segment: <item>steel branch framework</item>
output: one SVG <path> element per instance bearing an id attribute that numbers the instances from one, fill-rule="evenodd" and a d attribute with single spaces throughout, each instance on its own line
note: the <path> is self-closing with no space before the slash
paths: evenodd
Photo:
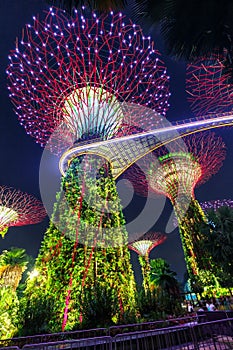
<path id="1" fill-rule="evenodd" d="M 157 192 L 162 193 L 169 197 L 174 204 L 177 197 L 178 193 L 193 197 L 195 187 L 205 182 L 221 168 L 226 153 L 225 146 L 221 138 L 210 132 L 203 132 L 197 134 L 191 135 L 183 138 L 184 143 L 172 142 L 168 150 L 165 145 L 156 150 L 145 157 L 140 159 L 139 165 L 134 165 L 128 169 L 124 176 L 130 179 L 135 187 L 136 192 L 143 195 L 145 185 L 149 184 L 149 188 Z"/>
<path id="2" fill-rule="evenodd" d="M 225 146 L 221 138 L 216 136 L 214 133 L 200 133 L 184 138 L 185 144 L 187 148 L 187 152 L 182 152 L 179 145 L 178 149 L 175 148 L 176 144 L 174 144 L 174 152 L 167 153 L 165 147 L 158 150 L 158 155 L 159 167 L 155 167 L 154 162 L 151 166 L 151 174 L 149 174 L 149 180 L 152 188 L 168 196 L 175 205 L 178 194 L 194 197 L 194 189 L 197 184 L 201 184 L 205 182 L 214 174 L 218 172 L 225 158 Z"/>
<path id="3" fill-rule="evenodd" d="M 68 17 L 61 11 L 51 8 L 44 20 L 40 21 L 34 17 L 34 24 L 27 26 L 15 50 L 9 55 L 10 63 L 7 69 L 9 81 L 10 98 L 15 106 L 18 117 L 28 133 L 43 147 L 53 134 L 51 146 L 53 152 L 59 153 L 64 146 L 64 140 L 70 147 L 74 142 L 92 138 L 109 139 L 120 127 L 123 116 L 120 104 L 124 101 L 142 105 L 151 108 L 163 116 L 168 108 L 168 77 L 163 63 L 151 40 L 143 35 L 141 29 L 121 14 L 102 15 L 98 18 L 95 13 L 79 14 L 76 10 L 72 17 Z M 150 119 L 149 124 L 154 125 L 154 121 Z M 58 127 L 61 132 L 56 132 Z"/>
<path id="4" fill-rule="evenodd" d="M 232 73 L 228 68 L 226 71 L 226 58 L 217 54 L 212 54 L 210 58 L 201 57 L 187 66 L 186 83 L 186 90 L 188 94 L 188 101 L 190 102 L 190 106 L 195 115 L 197 116 L 214 113 L 232 112 L 232 94 L 233 90 L 232 77 Z"/>

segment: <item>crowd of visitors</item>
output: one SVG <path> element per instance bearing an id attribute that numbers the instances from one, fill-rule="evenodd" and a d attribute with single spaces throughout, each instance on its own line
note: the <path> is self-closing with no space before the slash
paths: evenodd
<path id="1" fill-rule="evenodd" d="M 218 298 L 216 298 L 212 297 L 212 298 L 205 300 L 197 301 L 199 302 L 189 301 L 187 303 L 187 309 L 188 313 L 192 313 L 198 311 L 208 311 L 227 310 L 233 310 L 233 296 L 222 296 Z"/>

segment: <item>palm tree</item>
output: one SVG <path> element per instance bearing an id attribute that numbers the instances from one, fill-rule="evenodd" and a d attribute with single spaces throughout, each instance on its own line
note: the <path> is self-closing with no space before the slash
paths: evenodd
<path id="1" fill-rule="evenodd" d="M 166 261 L 160 258 L 158 259 L 151 260 L 151 276 L 150 274 L 151 281 L 151 285 L 154 286 L 157 293 L 157 301 L 159 309 L 166 314 L 173 315 L 180 315 L 181 311 L 181 300 L 179 284 L 175 277 L 176 273 L 170 269 L 170 267 Z"/>
<path id="2" fill-rule="evenodd" d="M 1 287 L 12 287 L 13 290 L 16 290 L 22 277 L 22 275 L 26 268 L 28 261 L 28 257 L 26 253 L 25 254 L 25 249 L 12 247 L 10 250 L 4 250 L 0 256 L 0 283 Z"/>
<path id="3" fill-rule="evenodd" d="M 132 16 L 135 20 L 137 23 L 145 25 L 145 20 L 151 27 L 155 25 L 159 25 L 159 24 L 163 18 L 164 19 L 166 11 L 166 4 L 167 2 L 163 0 L 146 0 L 148 1 L 142 0 L 135 0 L 132 5 Z"/>
<path id="4" fill-rule="evenodd" d="M 47 2 L 58 7 L 62 8 L 69 13 L 71 13 L 73 8 L 79 8 L 85 5 L 94 10 L 97 10 L 103 12 L 113 10 L 121 10 L 126 7 L 127 3 L 127 0 L 47 0 Z"/>
<path id="5" fill-rule="evenodd" d="M 221 1 L 217 0 L 208 0 L 204 1 L 200 0 L 192 0 L 188 1 L 180 0 L 169 0 L 166 9 L 166 19 L 162 26 L 162 30 L 166 43 L 169 52 L 178 58 L 191 59 L 196 57 L 209 55 L 215 50 L 222 52 L 225 48 L 230 54 L 232 51 L 233 25 L 232 18 L 233 8 L 232 3 L 226 0 Z"/>
<path id="6" fill-rule="evenodd" d="M 179 285 L 177 279 L 175 278 L 176 274 L 175 272 L 171 270 L 167 262 L 160 258 L 158 259 L 150 260 L 151 273 L 150 277 L 151 281 L 152 284 L 159 287 L 163 293 L 174 297 L 179 295 Z"/>
<path id="7" fill-rule="evenodd" d="M 225 64 L 226 69 L 232 68 L 233 40 L 233 2 L 226 0 L 221 1 L 217 0 L 165 0 L 167 1 L 159 0 L 155 1 L 135 0 L 133 11 L 136 22 L 145 22 L 145 19 L 150 22 L 151 26 L 160 24 L 161 32 L 165 42 L 165 47 L 168 53 L 178 59 L 182 59 L 190 61 L 198 57 L 205 56 L 210 56 L 213 51 L 223 54 L 224 51 L 226 57 Z"/>

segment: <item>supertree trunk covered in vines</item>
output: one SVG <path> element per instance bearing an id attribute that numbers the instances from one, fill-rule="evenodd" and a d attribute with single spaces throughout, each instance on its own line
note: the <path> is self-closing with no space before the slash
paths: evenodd
<path id="1" fill-rule="evenodd" d="M 177 217 L 180 235 L 184 252 L 184 255 L 189 276 L 194 285 L 205 285 L 209 283 L 210 273 L 212 269 L 210 258 L 201 250 L 200 245 L 201 236 L 200 227 L 206 220 L 205 215 L 197 200 L 195 200 L 193 189 L 197 180 L 202 174 L 202 167 L 192 155 L 187 153 L 175 153 L 158 158 L 161 166 L 150 176 L 150 180 L 152 187 L 157 189 L 160 193 L 164 193 L 170 199 Z"/>
<path id="2" fill-rule="evenodd" d="M 108 164 L 100 159 L 96 161 L 96 157 L 87 156 L 73 161 L 62 184 L 64 190 L 54 209 L 53 221 L 58 223 L 57 227 L 51 223 L 44 239 L 36 265 L 41 274 L 37 280 L 38 288 L 43 289 L 47 296 L 54 300 L 54 309 L 49 320 L 52 331 L 72 329 L 78 326 L 90 324 L 90 306 L 98 304 L 101 290 L 101 297 L 107 299 L 109 315 L 98 315 L 97 325 L 103 325 L 107 323 L 121 323 L 127 315 L 133 315 L 135 306 L 134 300 L 135 286 L 133 273 L 130 262 L 130 257 L 127 245 L 127 234 L 115 183 L 111 176 L 111 170 Z M 97 162 L 100 166 L 96 170 Z"/>
<path id="3" fill-rule="evenodd" d="M 198 201 L 192 198 L 189 205 L 188 209 L 185 215 L 180 218 L 178 212 L 177 215 L 180 235 L 184 251 L 186 264 L 192 287 L 195 292 L 199 292 L 203 291 L 203 287 L 208 285 L 210 286 L 214 286 L 218 284 L 217 279 L 216 281 L 215 271 L 211 256 L 201 247 L 201 243 L 203 239 L 203 233 L 201 232 L 201 228 L 206 221 L 206 216 Z M 174 207 L 175 211 L 177 209 Z"/>
<path id="4" fill-rule="evenodd" d="M 144 290 L 147 291 L 150 289 L 150 267 L 149 256 L 147 255 L 144 256 L 142 255 L 139 256 L 139 261 L 142 269 L 143 285 Z"/>
<path id="5" fill-rule="evenodd" d="M 202 283 L 207 284 L 209 277 L 209 272 L 211 269 L 211 262 L 210 257 L 207 256 L 205 252 L 201 250 L 200 245 L 200 240 L 202 239 L 202 235 L 200 231 L 200 226 L 206 222 L 206 217 L 197 200 L 191 198 L 188 209 L 185 214 L 180 215 L 178 208 L 174 205 L 179 225 L 179 230 L 185 257 L 188 272 L 191 279 L 197 281 L 199 278 Z"/>

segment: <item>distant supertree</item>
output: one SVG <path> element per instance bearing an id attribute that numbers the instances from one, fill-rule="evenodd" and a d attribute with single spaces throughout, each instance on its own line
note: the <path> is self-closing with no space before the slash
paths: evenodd
<path id="1" fill-rule="evenodd" d="M 5 186 L 0 186 L 0 233 L 3 238 L 11 226 L 21 226 L 39 223 L 44 219 L 47 214 L 42 203 L 37 199 L 31 195 L 9 187 Z"/>
<path id="2" fill-rule="evenodd" d="M 190 276 L 198 275 L 202 275 L 204 269 L 208 269 L 208 264 L 205 255 L 200 251 L 198 243 L 200 236 L 199 224 L 205 220 L 205 215 L 194 195 L 194 190 L 196 186 L 203 183 L 219 170 L 225 157 L 225 146 L 220 137 L 218 137 L 213 133 L 199 133 L 183 138 L 184 142 L 184 147 L 182 150 L 182 144 L 177 145 L 173 142 L 173 152 L 169 152 L 164 148 L 159 149 L 156 153 L 150 154 L 141 160 L 141 168 L 134 166 L 128 169 L 125 175 L 133 184 L 136 190 L 146 195 L 142 185 L 144 182 L 150 190 L 168 197 L 173 205 L 177 218 L 188 271 Z M 158 160 L 155 163 L 155 154 Z"/>
<path id="3" fill-rule="evenodd" d="M 200 58 L 193 62 L 187 65 L 186 82 L 186 90 L 188 94 L 188 99 L 191 109 L 196 116 L 201 116 L 211 114 L 222 113 L 232 111 L 232 97 L 233 88 L 232 73 L 230 69 L 227 69 L 227 62 L 226 58 L 217 54 L 213 54 L 208 58 Z"/>
<path id="4" fill-rule="evenodd" d="M 149 255 L 152 250 L 157 246 L 161 244 L 166 240 L 166 236 L 164 234 L 157 232 L 155 232 L 151 231 L 153 232 L 148 232 L 141 237 L 136 240 L 132 242 L 128 245 L 130 249 L 136 252 L 139 256 L 139 261 L 141 265 L 142 269 L 143 281 L 143 286 L 145 290 L 149 290 L 149 285 L 150 275 L 149 277 L 150 270 Z"/>
<path id="5" fill-rule="evenodd" d="M 213 200 L 202 202 L 200 204 L 201 207 L 205 212 L 212 209 L 212 210 L 216 211 L 218 209 L 225 206 L 228 207 L 233 207 L 233 200 L 231 199 L 221 199 L 223 200 L 217 199 L 219 200 Z"/>
<path id="6" fill-rule="evenodd" d="M 56 302 L 57 308 L 53 313 L 51 322 L 58 327 L 61 320 L 63 330 L 74 326 L 75 322 L 81 322 L 84 314 L 83 306 L 92 303 L 84 299 L 88 296 L 94 299 L 96 287 L 101 286 L 111 292 L 115 290 L 118 301 L 114 300 L 113 304 L 119 306 L 113 317 L 119 323 L 125 310 L 130 311 L 134 299 L 133 282 L 133 275 L 129 261 L 126 232 L 119 198 L 118 198 L 110 164 L 103 158 L 84 154 L 78 158 L 75 154 L 75 147 L 83 143 L 92 143 L 93 139 L 104 140 L 127 134 L 129 117 L 125 122 L 124 108 L 125 102 L 149 107 L 163 116 L 168 108 L 168 91 L 166 70 L 150 39 L 144 37 L 140 28 L 121 14 L 105 14 L 98 17 L 95 13 L 74 11 L 71 17 L 59 10 L 51 8 L 44 20 L 40 21 L 34 17 L 34 24 L 27 26 L 16 48 L 9 56 L 11 62 L 7 70 L 9 81 L 10 98 L 15 106 L 20 122 L 35 141 L 43 146 L 49 141 L 49 147 L 55 154 L 61 154 L 68 149 L 72 157 L 68 163 L 67 171 L 62 181 L 62 187 L 70 207 L 66 206 L 62 200 L 54 208 L 53 219 L 61 232 L 51 224 L 44 239 L 37 263 L 46 278 L 41 277 L 41 291 L 48 276 L 53 276 L 54 283 L 46 282 L 46 292 L 51 298 L 59 291 L 60 304 Z M 147 118 L 148 128 L 159 122 Z M 104 158 L 108 152 L 106 148 Z"/>

